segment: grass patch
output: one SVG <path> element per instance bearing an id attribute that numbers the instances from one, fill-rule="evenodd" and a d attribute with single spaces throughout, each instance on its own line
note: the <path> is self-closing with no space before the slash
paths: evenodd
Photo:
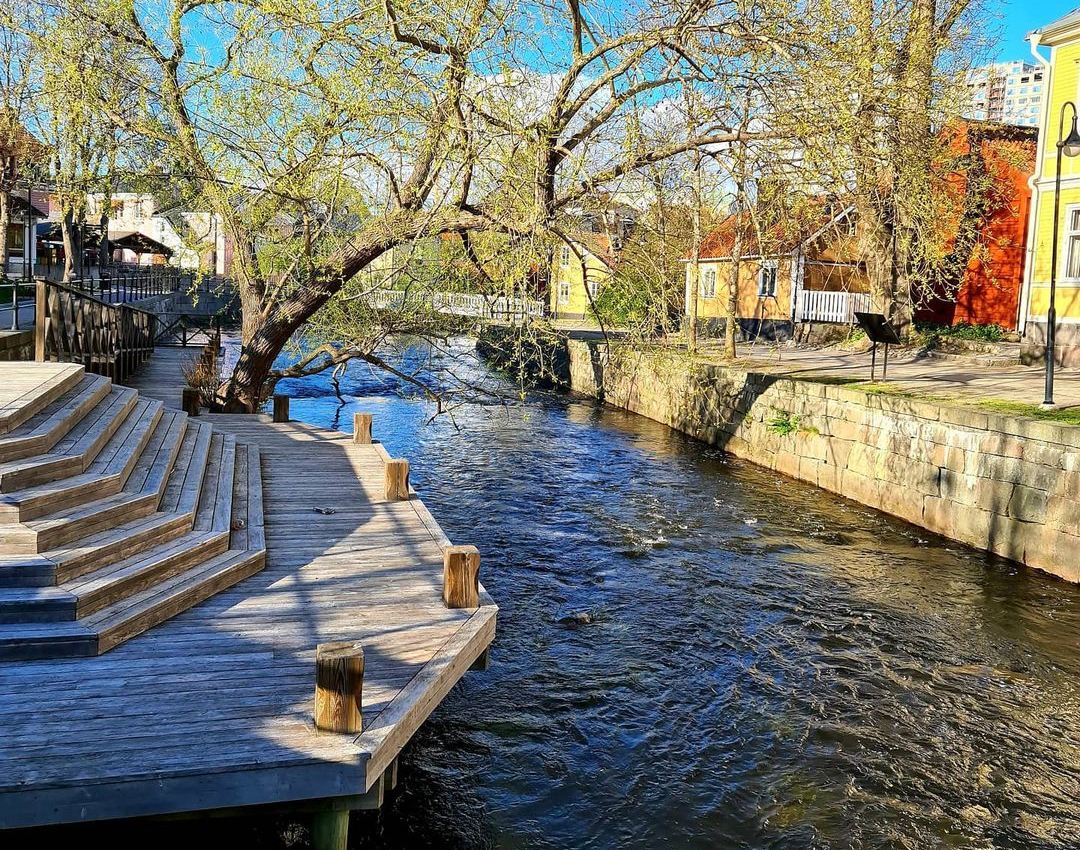
<path id="1" fill-rule="evenodd" d="M 1005 338 L 1006 332 L 1003 328 L 995 324 L 975 324 L 961 323 L 950 326 L 927 324 L 920 324 L 916 326 L 917 333 L 928 340 L 941 339 L 955 339 L 988 342 L 1000 342 Z"/>
<path id="2" fill-rule="evenodd" d="M 1080 426 L 1080 408 L 1049 409 L 1045 410 L 1036 405 L 997 399 L 990 399 L 977 402 L 978 407 L 991 412 L 1013 416 L 1031 418 L 1063 425 Z"/>

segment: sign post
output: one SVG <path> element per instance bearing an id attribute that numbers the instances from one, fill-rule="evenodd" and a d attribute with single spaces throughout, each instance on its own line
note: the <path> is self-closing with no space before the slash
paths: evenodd
<path id="1" fill-rule="evenodd" d="M 873 344 L 871 363 L 871 382 L 875 381 L 877 347 L 879 343 L 884 344 L 884 356 L 882 380 L 886 380 L 887 373 L 889 344 L 902 344 L 895 328 L 883 314 L 875 313 L 854 312 L 855 317 Z"/>

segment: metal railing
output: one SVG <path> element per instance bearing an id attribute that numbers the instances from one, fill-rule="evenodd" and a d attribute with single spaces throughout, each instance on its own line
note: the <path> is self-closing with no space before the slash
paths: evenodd
<path id="1" fill-rule="evenodd" d="M 15 331 L 32 328 L 34 323 L 35 281 L 10 279 L 5 277 L 0 279 L 0 330 L 11 330 Z"/>

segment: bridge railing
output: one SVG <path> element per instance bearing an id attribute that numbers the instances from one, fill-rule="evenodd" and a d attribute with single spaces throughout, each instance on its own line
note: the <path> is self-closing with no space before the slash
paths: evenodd
<path id="1" fill-rule="evenodd" d="M 402 290 L 375 289 L 366 296 L 367 303 L 378 309 L 402 309 L 408 305 L 427 305 L 432 311 L 450 315 L 498 320 L 522 320 L 544 316 L 544 304 L 541 300 L 502 296 L 490 298 L 482 294 L 466 293 L 425 292 L 419 294 Z"/>
<path id="2" fill-rule="evenodd" d="M 31 327 L 33 323 L 33 317 L 35 294 L 35 285 L 34 281 L 12 279 L 0 276 L 0 330 L 12 330 L 16 331 Z"/>
<path id="3" fill-rule="evenodd" d="M 157 318 L 155 314 L 124 304 L 112 304 L 72 287 L 43 279 L 36 281 L 35 306 L 35 360 L 40 361 L 55 361 L 81 363 L 87 371 L 121 381 L 128 377 L 153 353 Z"/>

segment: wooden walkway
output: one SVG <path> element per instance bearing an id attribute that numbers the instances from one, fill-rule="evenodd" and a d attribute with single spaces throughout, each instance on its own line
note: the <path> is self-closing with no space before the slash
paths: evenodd
<path id="1" fill-rule="evenodd" d="M 385 450 L 379 445 L 355 445 L 347 435 L 296 422 L 273 424 L 264 416 L 204 416 L 200 420 L 261 450 L 266 543 L 265 569 L 100 657 L 0 663 L 0 828 L 200 811 L 346 797 L 354 808 L 380 791 L 399 751 L 443 697 L 485 651 L 494 634 L 497 608 L 483 591 L 479 609 L 449 610 L 442 603 L 442 550 L 449 542 L 419 499 L 388 502 L 383 497 Z M 315 644 L 349 638 L 364 645 L 363 730 L 359 735 L 316 732 L 312 720 Z M 151 379 L 166 390 L 159 396 L 174 408 L 179 400 L 161 359 L 157 378 L 153 367 L 133 382 L 143 390 Z"/>

